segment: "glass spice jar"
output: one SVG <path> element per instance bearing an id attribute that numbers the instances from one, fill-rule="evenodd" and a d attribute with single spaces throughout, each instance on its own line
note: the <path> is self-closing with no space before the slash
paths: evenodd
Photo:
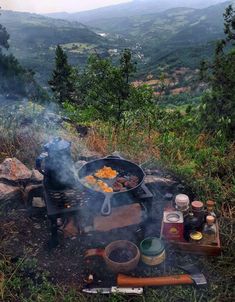
<path id="1" fill-rule="evenodd" d="M 185 194 L 178 194 L 177 196 L 176 194 L 175 201 L 175 207 L 178 211 L 182 212 L 184 217 L 188 215 L 189 211 L 189 202 L 190 204 L 189 197 Z"/>
<path id="2" fill-rule="evenodd" d="M 205 221 L 206 221 L 206 217 L 209 216 L 213 216 L 216 221 L 216 215 L 214 211 L 215 203 L 214 201 L 210 200 L 209 199 L 206 203 L 206 207 L 207 207 L 205 212 L 205 216 L 203 217 L 205 217 Z"/>
<path id="3" fill-rule="evenodd" d="M 193 215 L 194 213 L 194 216 L 198 218 L 199 222 L 199 225 L 201 229 L 204 222 L 205 211 L 204 210 L 204 206 L 203 202 L 199 201 L 193 201 L 191 204 Z"/>

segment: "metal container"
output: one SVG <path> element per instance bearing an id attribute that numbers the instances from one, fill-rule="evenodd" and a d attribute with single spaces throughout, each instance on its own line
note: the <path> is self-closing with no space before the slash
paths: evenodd
<path id="1" fill-rule="evenodd" d="M 194 244 L 200 244 L 203 237 L 202 233 L 197 231 L 193 232 L 190 234 L 190 242 Z"/>
<path id="2" fill-rule="evenodd" d="M 170 240 L 180 241 L 184 241 L 183 237 L 184 231 L 184 227 L 183 223 L 184 221 L 183 217 L 183 213 L 179 211 L 164 211 L 163 216 L 163 235 L 165 239 Z"/>
<path id="3" fill-rule="evenodd" d="M 150 237 L 145 239 L 140 243 L 140 247 L 141 257 L 142 261 L 147 265 L 151 266 L 155 266 L 160 264 L 163 262 L 164 262 L 166 256 L 165 253 L 165 248 L 164 244 L 162 240 L 156 237 Z"/>

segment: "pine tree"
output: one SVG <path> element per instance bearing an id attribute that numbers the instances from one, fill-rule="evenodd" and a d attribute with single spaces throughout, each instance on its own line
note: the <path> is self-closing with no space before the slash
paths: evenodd
<path id="1" fill-rule="evenodd" d="M 52 79 L 48 82 L 51 87 L 52 90 L 56 99 L 61 103 L 67 100 L 67 101 L 74 102 L 75 98 L 75 82 L 74 71 L 71 65 L 69 65 L 66 53 L 65 53 L 60 45 L 58 45 L 56 49 L 55 64 L 56 65 L 52 75 Z"/>

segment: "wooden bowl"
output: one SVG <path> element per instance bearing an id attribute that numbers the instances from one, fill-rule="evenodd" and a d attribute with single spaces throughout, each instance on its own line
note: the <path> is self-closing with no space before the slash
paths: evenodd
<path id="1" fill-rule="evenodd" d="M 119 240 L 111 243 L 105 248 L 103 257 L 105 261 L 105 262 L 109 269 L 116 273 L 125 273 L 135 269 L 139 262 L 140 258 L 140 252 L 137 246 L 133 243 L 129 241 L 125 240 Z M 113 251 L 117 250 L 118 249 L 129 250 L 133 257 L 131 260 L 124 262 L 116 262 L 110 259 L 109 257 Z"/>

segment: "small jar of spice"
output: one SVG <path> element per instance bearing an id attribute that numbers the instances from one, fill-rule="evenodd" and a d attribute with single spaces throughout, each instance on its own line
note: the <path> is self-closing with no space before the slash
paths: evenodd
<path id="1" fill-rule="evenodd" d="M 199 225 L 201 228 L 204 222 L 204 217 L 205 213 L 204 210 L 204 206 L 203 202 L 199 201 L 193 201 L 191 204 L 193 215 L 194 213 L 194 216 L 198 218 L 199 222 Z"/>
<path id="2" fill-rule="evenodd" d="M 155 266 L 160 264 L 163 262 L 164 262 L 166 256 L 165 253 L 165 247 L 163 242 L 160 238 L 154 237 L 150 237 L 145 239 L 140 243 L 140 246 L 141 258 L 144 263 L 149 266 Z"/>
<path id="3" fill-rule="evenodd" d="M 188 214 L 189 210 L 189 202 L 190 204 L 189 197 L 185 194 L 178 194 L 177 196 L 176 194 L 175 201 L 175 206 L 177 210 L 183 213 L 183 216 L 186 216 Z"/>

